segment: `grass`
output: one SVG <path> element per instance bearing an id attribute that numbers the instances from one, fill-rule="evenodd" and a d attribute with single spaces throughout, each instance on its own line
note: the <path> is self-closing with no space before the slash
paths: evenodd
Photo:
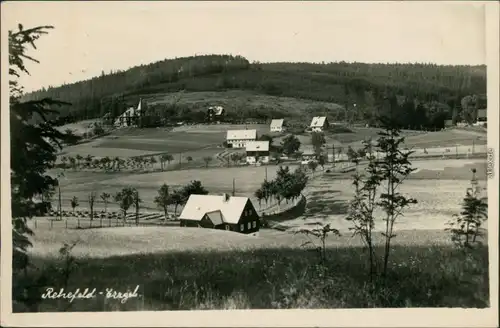
<path id="1" fill-rule="evenodd" d="M 150 252 L 149 246 L 141 253 L 100 258 L 81 257 L 77 259 L 77 266 L 69 281 L 67 290 L 90 287 L 100 290 L 111 287 L 121 292 L 139 286 L 139 297 L 130 299 L 123 304 L 115 300 L 104 301 L 102 296 L 89 300 L 75 300 L 68 311 L 78 311 L 236 309 L 325 308 L 422 307 L 487 307 L 489 298 L 488 281 L 488 252 L 485 246 L 466 254 L 447 245 L 394 245 L 390 259 L 389 284 L 373 292 L 367 286 L 366 254 L 361 248 L 341 246 L 328 249 L 326 267 L 319 267 L 317 255 L 309 250 L 292 247 L 230 249 L 247 239 L 240 239 L 229 239 L 218 251 L 197 248 L 189 251 L 183 250 L 159 252 Z M 68 304 L 50 300 L 44 300 L 39 311 L 59 311 Z M 45 257 L 35 256 L 35 263 L 43 269 L 58 260 Z M 161 238 L 164 245 L 171 249 L 177 244 L 177 239 Z M 146 238 L 136 229 L 137 239 L 146 245 Z M 115 234 L 110 237 L 112 241 L 117 242 Z M 155 239 L 156 244 L 160 237 L 158 232 Z M 56 290 L 61 286 L 54 282 Z M 199 245 L 203 241 L 192 241 Z M 131 243 L 131 249 L 138 245 Z"/>
<path id="2" fill-rule="evenodd" d="M 294 116 L 303 117 L 304 113 L 320 108 L 333 112 L 335 112 L 343 108 L 342 106 L 334 103 L 287 97 L 283 97 L 264 95 L 249 91 L 237 90 L 231 90 L 222 92 L 185 92 L 181 94 L 179 103 L 188 105 L 193 108 L 197 108 L 204 111 L 208 106 L 218 105 L 222 106 L 229 112 L 235 108 L 241 108 L 242 104 L 247 108 L 268 108 L 276 110 L 280 110 L 290 116 Z M 172 103 L 180 97 L 178 93 L 158 93 L 148 98 L 148 104 L 167 104 Z"/>
<path id="3" fill-rule="evenodd" d="M 35 229 L 33 256 L 35 264 L 42 270 L 57 262 L 57 250 L 65 243 L 78 242 L 73 252 L 77 259 L 78 265 L 69 282 L 68 289 L 92 287 L 100 290 L 111 288 L 121 291 L 139 286 L 139 294 L 144 296 L 131 299 L 124 303 L 100 298 L 82 301 L 75 300 L 69 311 L 158 310 L 296 308 L 440 307 L 487 307 L 489 298 L 488 281 L 488 252 L 486 246 L 481 246 L 467 254 L 454 248 L 447 233 L 443 231 L 444 223 L 460 210 L 460 201 L 469 182 L 471 167 L 481 167 L 485 160 L 438 160 L 434 161 L 415 161 L 413 165 L 419 169 L 401 188 L 402 193 L 410 193 L 420 202 L 408 209 L 395 227 L 397 236 L 394 240 L 390 262 L 389 285 L 373 291 L 366 286 L 366 255 L 358 238 L 352 238 L 345 220 L 346 201 L 353 195 L 350 174 L 318 174 L 307 188 L 308 207 L 304 216 L 290 221 L 279 223 L 289 228 L 328 223 L 341 230 L 342 236 L 327 239 L 328 261 L 325 269 L 318 267 L 318 258 L 314 249 L 300 247 L 308 240 L 306 236 L 263 228 L 256 237 L 222 231 L 167 226 L 157 227 L 128 227 L 79 230 L 73 229 L 66 230 L 60 225 L 50 230 L 46 224 Z M 243 181 L 257 181 L 264 173 L 264 167 L 249 167 L 242 169 L 218 169 L 200 170 L 181 176 L 182 171 L 128 176 L 123 182 L 146 188 L 162 181 L 181 181 L 195 176 L 218 188 L 227 189 L 232 179 L 228 172 L 234 172 Z M 71 184 L 78 191 L 93 185 L 96 181 L 77 173 Z M 46 300 L 42 304 L 40 311 L 57 311 L 67 304 Z M 120 182 L 117 176 L 102 181 L 103 186 Z M 440 171 L 443 177 L 453 176 L 453 180 L 429 179 Z M 379 232 L 375 232 L 375 243 L 380 246 L 383 240 Z M 57 289 L 62 284 L 56 281 L 51 284 Z M 269 178 L 274 173 L 268 169 Z"/>
<path id="4" fill-rule="evenodd" d="M 252 197 L 254 192 L 264 180 L 266 176 L 266 167 L 246 166 L 240 167 L 199 169 L 171 171 L 142 174 L 118 173 L 110 175 L 110 178 L 104 179 L 100 173 L 93 177 L 93 173 L 75 172 L 68 171 L 61 184 L 63 197 L 67 199 L 75 196 L 82 200 L 86 199 L 91 191 L 95 191 L 99 194 L 103 192 L 108 192 L 112 195 L 127 186 L 132 186 L 139 190 L 141 197 L 144 201 L 144 206 L 154 207 L 153 200 L 162 184 L 166 183 L 172 188 L 183 186 L 187 184 L 192 180 L 200 180 L 210 193 L 231 193 L 233 186 L 233 177 L 235 180 L 235 195 L 240 195 Z M 277 173 L 278 166 L 267 166 L 267 173 L 268 179 L 273 179 Z M 74 173 L 78 178 L 72 178 Z M 87 175 L 87 179 L 82 177 Z M 256 207 L 259 205 L 254 203 Z"/>
<path id="5" fill-rule="evenodd" d="M 409 179 L 400 186 L 400 192 L 404 195 L 410 195 L 419 202 L 410 206 L 405 211 L 404 216 L 400 217 L 395 225 L 395 230 L 420 229 L 444 229 L 451 216 L 460 212 L 461 208 L 461 202 L 465 194 L 466 188 L 470 187 L 471 168 L 476 168 L 480 186 L 486 187 L 485 160 L 422 160 L 413 162 L 416 172 L 411 174 Z M 348 203 L 354 195 L 354 190 L 351 177 L 352 173 L 343 174 L 335 173 L 321 175 L 309 183 L 304 192 L 307 198 L 307 207 L 304 215 L 295 219 L 280 223 L 280 227 L 293 229 L 310 226 L 316 223 L 324 224 L 331 223 L 335 228 L 346 231 L 349 227 L 349 223 L 345 219 L 348 207 Z M 375 213 L 378 218 L 375 229 L 381 229 L 385 223 L 382 221 L 383 215 L 380 211 Z"/>

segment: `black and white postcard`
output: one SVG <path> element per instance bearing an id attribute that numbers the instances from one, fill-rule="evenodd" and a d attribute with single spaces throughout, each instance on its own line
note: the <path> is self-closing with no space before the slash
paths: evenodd
<path id="1" fill-rule="evenodd" d="M 1 9 L 1 175 L 1 324 L 6 327 L 71 326 L 352 327 L 492 327 L 498 326 L 498 206 L 499 2 L 373 1 L 5 1 Z"/>

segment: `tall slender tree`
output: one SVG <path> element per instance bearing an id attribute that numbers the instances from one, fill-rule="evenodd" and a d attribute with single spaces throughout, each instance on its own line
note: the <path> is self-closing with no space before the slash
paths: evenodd
<path id="1" fill-rule="evenodd" d="M 55 164 L 57 151 L 61 148 L 62 144 L 75 142 L 79 138 L 59 131 L 47 117 L 52 114 L 58 114 L 54 107 L 69 104 L 48 98 L 37 100 L 22 101 L 23 89 L 18 80 L 23 74 L 29 75 L 24 61 L 39 62 L 28 53 L 30 48 L 36 49 L 35 45 L 38 39 L 49 31 L 53 26 L 41 26 L 25 29 L 20 23 L 17 29 L 8 31 L 9 68 L 10 128 L 11 136 L 10 140 L 11 152 L 11 194 L 13 261 L 12 269 L 13 277 L 13 299 L 26 305 L 29 311 L 36 311 L 42 293 L 33 289 L 40 287 L 36 282 L 26 283 L 29 260 L 27 249 L 33 245 L 28 238 L 34 232 L 29 228 L 28 221 L 37 213 L 46 214 L 50 206 L 49 201 L 36 202 L 35 198 L 53 189 L 58 184 L 56 179 L 46 174 L 47 170 L 53 168 Z"/>

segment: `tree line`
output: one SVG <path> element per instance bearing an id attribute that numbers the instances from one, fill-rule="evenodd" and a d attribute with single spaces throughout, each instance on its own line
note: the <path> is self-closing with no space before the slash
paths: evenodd
<path id="1" fill-rule="evenodd" d="M 176 216 L 178 206 L 184 206 L 192 194 L 205 195 L 209 193 L 199 180 L 194 180 L 184 186 L 173 190 L 166 184 L 163 184 L 158 190 L 153 202 L 164 212 L 165 220 L 169 219 L 168 206 L 174 206 L 174 216 Z M 122 221 L 124 226 L 127 220 L 128 214 L 132 208 L 135 210 L 135 223 L 139 226 L 141 204 L 145 201 L 140 196 L 139 191 L 133 187 L 126 187 L 112 195 L 106 192 L 99 194 L 100 198 L 104 204 L 104 209 L 101 213 L 107 213 L 108 206 L 113 200 L 120 208 Z M 94 192 L 90 192 L 88 199 L 90 218 L 91 224 L 95 217 L 96 213 L 94 209 L 98 194 Z M 80 204 L 77 196 L 71 198 L 70 202 L 73 213 Z M 56 214 L 62 217 L 62 210 L 61 197 L 59 197 L 58 208 Z M 45 201 L 51 202 L 55 192 L 53 191 L 45 196 Z M 80 227 L 80 222 L 78 219 L 78 227 Z"/>
<path id="2" fill-rule="evenodd" d="M 266 179 L 254 193 L 254 195 L 257 199 L 260 207 L 263 200 L 267 204 L 274 199 L 280 205 L 283 200 L 285 200 L 287 204 L 290 200 L 293 201 L 300 197 L 308 182 L 308 177 L 302 168 L 297 168 L 295 171 L 291 172 L 289 166 L 280 166 L 277 172 L 275 179 L 271 180 Z"/>
<path id="3" fill-rule="evenodd" d="M 486 70 L 484 66 L 441 66 L 429 64 L 387 64 L 337 63 L 320 64 L 304 63 L 272 63 L 268 64 L 252 63 L 240 56 L 212 55 L 172 59 L 135 67 L 123 72 L 111 72 L 88 80 L 66 85 L 44 89 L 25 95 L 25 99 L 55 98 L 70 102 L 71 106 L 65 110 L 65 121 L 74 121 L 90 118 L 101 117 L 108 113 L 114 118 L 131 106 L 135 106 L 140 97 L 160 93 L 239 90 L 247 90 L 264 94 L 338 103 L 353 113 L 342 116 L 339 110 L 332 113 L 335 119 L 363 121 L 375 118 L 374 112 L 386 96 L 392 95 L 421 103 L 426 113 L 431 117 L 436 107 L 443 107 L 451 119 L 454 108 L 464 109 L 460 102 L 465 96 L 485 98 L 486 88 Z M 198 109 L 180 102 L 168 105 L 157 105 L 152 111 L 157 113 L 146 116 L 176 117 L 180 120 L 207 121 L 206 108 Z M 239 108 L 231 109 L 228 114 L 232 120 L 240 117 L 269 118 L 280 114 L 290 116 L 286 109 L 271 115 L 272 108 L 255 108 L 242 104 Z M 61 117 L 53 117 L 62 122 Z"/>

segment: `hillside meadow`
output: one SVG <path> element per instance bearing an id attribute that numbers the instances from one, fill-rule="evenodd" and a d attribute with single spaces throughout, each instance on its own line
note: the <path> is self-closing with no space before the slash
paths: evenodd
<path id="1" fill-rule="evenodd" d="M 352 236 L 345 218 L 345 204 L 351 197 L 353 188 L 347 174 L 317 172 L 304 192 L 308 200 L 306 211 L 302 217 L 277 223 L 288 230 L 261 229 L 257 237 L 222 231 L 171 226 L 98 228 L 94 229 L 65 229 L 61 224 L 50 229 L 47 224 L 37 226 L 33 238 L 35 247 L 30 251 L 38 270 L 31 273 L 37 275 L 62 265 L 57 250 L 65 243 L 77 243 L 72 251 L 77 263 L 67 283 L 69 289 L 80 287 L 130 289 L 139 286 L 139 296 L 124 303 L 98 297 L 90 301 L 75 301 L 67 310 L 76 311 L 235 309 L 418 307 L 488 307 L 489 298 L 487 230 L 479 245 L 467 253 L 456 249 L 451 241 L 451 236 L 443 230 L 444 224 L 460 207 L 460 202 L 469 183 L 471 167 L 478 168 L 478 177 L 484 187 L 485 179 L 484 160 L 430 160 L 413 162 L 417 170 L 403 185 L 401 191 L 417 199 L 419 203 L 409 207 L 396 225 L 396 236 L 392 243 L 388 283 L 373 290 L 367 288 L 367 255 L 359 238 Z M 316 238 L 293 233 L 299 227 L 314 227 L 318 224 L 330 223 L 341 231 L 341 237 L 329 236 L 326 241 L 328 261 L 321 265 L 315 248 L 321 244 Z M 111 185 L 125 180 L 138 187 L 158 183 L 162 180 L 179 181 L 193 177 L 180 171 L 115 177 L 99 182 Z M 208 183 L 227 189 L 232 183 L 229 172 L 242 173 L 246 170 L 256 176 L 245 181 L 257 181 L 265 172 L 262 167 L 208 169 L 205 176 L 197 175 Z M 56 301 L 43 300 L 40 311 L 56 311 L 69 306 Z M 76 175 L 69 185 L 84 188 L 97 182 L 87 177 Z M 53 286 L 60 286 L 65 282 L 56 274 L 51 276 Z M 375 243 L 381 247 L 383 241 L 380 231 L 375 231 Z M 14 311 L 25 311 L 18 304 Z M 382 249 L 377 247 L 377 254 L 382 254 Z M 274 173 L 268 167 L 268 176 Z M 218 169 L 222 174 L 216 177 Z"/>
<path id="2" fill-rule="evenodd" d="M 300 246 L 306 237 L 291 234 L 262 231 L 259 237 L 237 235 L 229 232 L 190 228 L 115 228 L 92 231 L 80 231 L 77 236 L 69 234 L 64 239 L 60 233 L 45 234 L 37 240 L 32 254 L 39 271 L 49 273 L 62 263 L 55 255 L 58 241 L 78 241 L 73 251 L 76 263 L 66 285 L 69 290 L 76 288 L 113 288 L 120 291 L 131 290 L 138 286 L 139 297 L 130 299 L 124 303 L 100 297 L 90 300 L 76 300 L 72 303 L 50 300 L 42 300 L 40 311 L 108 311 L 165 310 L 240 309 L 413 307 L 487 307 L 489 303 L 488 276 L 488 253 L 486 247 L 481 246 L 467 253 L 455 249 L 449 242 L 449 236 L 433 231 L 400 231 L 392 248 L 388 284 L 372 290 L 366 287 L 367 275 L 366 254 L 360 246 L 360 242 L 348 235 L 328 238 L 327 262 L 321 266 L 314 248 Z M 57 289 L 63 283 L 57 274 L 51 274 L 52 285 Z M 14 305 L 14 311 L 23 311 L 22 307 Z M 382 240 L 377 235 L 378 245 Z"/>

